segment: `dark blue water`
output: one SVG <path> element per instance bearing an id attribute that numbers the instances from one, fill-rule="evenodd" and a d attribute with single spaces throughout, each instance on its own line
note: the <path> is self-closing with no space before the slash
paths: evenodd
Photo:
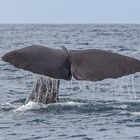
<path id="1" fill-rule="evenodd" d="M 102 81 L 96 82 L 74 81 L 76 80 L 68 81 L 61 81 L 60 94 L 59 92 L 60 102 L 52 104 L 46 105 L 30 102 L 24 106 L 24 102 L 26 98 L 31 93 L 34 83 L 40 76 L 29 72 L 17 69 L 10 65 L 1 61 L 0 62 L 0 140 L 36 140 L 66 140 L 64 139 L 72 140 L 139 140 L 140 138 L 140 73 L 135 74 L 116 79 L 107 79 Z M 69 49 L 80 49 L 95 48 L 102 49 L 122 54 L 140 59 L 140 25 L 100 25 L 95 25 L 0 25 L 0 57 L 5 53 L 11 50 L 24 47 L 35 44 L 39 44 L 54 48 L 64 46 Z"/>

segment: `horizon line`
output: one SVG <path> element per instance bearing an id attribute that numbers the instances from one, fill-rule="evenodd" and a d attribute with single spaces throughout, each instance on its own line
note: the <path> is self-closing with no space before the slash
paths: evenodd
<path id="1" fill-rule="evenodd" d="M 102 23 L 104 22 L 100 22 L 86 23 L 87 22 L 83 23 L 71 23 L 73 22 L 69 23 L 66 22 L 62 23 L 57 22 L 59 23 L 45 23 L 41 22 L 43 23 L 37 22 L 21 22 L 23 23 L 19 22 L 14 22 L 16 23 L 12 22 L 11 23 L 5 22 L 6 23 L 2 22 L 1 21 L 0 25 L 4 24 L 7 25 L 13 25 L 11 24 L 15 25 L 13 24 L 18 25 L 23 25 L 24 23 L 24 25 L 28 24 L 29 25 L 34 25 L 32 24 L 36 25 L 34 24 L 48 25 L 81 25 L 88 24 L 86 25 L 90 24 L 88 25 L 93 24 L 132 24 L 130 25 L 134 24 L 132 25 L 136 24 L 134 25 L 139 25 L 140 23 L 130 22 L 126 22 L 128 23 L 124 22 L 106 22 Z"/>

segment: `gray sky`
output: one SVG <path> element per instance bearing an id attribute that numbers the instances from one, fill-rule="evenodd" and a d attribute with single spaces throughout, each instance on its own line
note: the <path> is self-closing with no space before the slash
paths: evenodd
<path id="1" fill-rule="evenodd" d="M 140 0 L 0 0 L 0 23 L 140 23 Z"/>

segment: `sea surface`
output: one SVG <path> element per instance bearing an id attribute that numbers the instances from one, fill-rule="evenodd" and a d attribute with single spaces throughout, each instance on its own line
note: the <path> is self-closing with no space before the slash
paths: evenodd
<path id="1" fill-rule="evenodd" d="M 131 75 L 115 79 L 106 79 L 102 81 L 95 82 L 77 81 L 76 80 L 68 81 L 62 80 L 61 82 L 59 96 L 61 102 L 46 105 L 30 102 L 25 105 L 24 102 L 31 92 L 35 81 L 41 76 L 30 72 L 18 69 L 0 60 L 0 140 L 113 140 L 140 140 L 140 73 L 136 73 Z M 40 25 L 29 24 L 25 25 L 0 25 L 0 57 L 8 51 L 21 48 L 35 44 L 45 45 L 52 48 L 59 48 L 64 45 L 68 49 L 78 49 L 97 48 L 129 56 L 140 59 L 140 25 L 114 24 L 107 24 L 67 25 Z"/>

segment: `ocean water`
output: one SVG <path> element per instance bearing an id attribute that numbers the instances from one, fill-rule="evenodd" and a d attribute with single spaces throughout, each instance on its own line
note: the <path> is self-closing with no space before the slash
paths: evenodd
<path id="1" fill-rule="evenodd" d="M 34 82 L 41 76 L 27 71 L 17 69 L 7 63 L 0 61 L 0 140 L 46 140 L 113 140 L 140 140 L 140 73 L 136 73 L 131 75 L 115 79 L 106 79 L 102 81 L 94 82 L 78 81 L 74 80 L 70 81 L 61 80 L 60 90 L 59 94 L 60 102 L 46 105 L 30 102 L 25 105 L 24 102 L 31 92 L 33 88 Z M 35 44 L 39 44 L 54 48 L 58 48 L 64 46 L 68 49 L 79 49 L 96 48 L 118 53 L 140 59 L 140 25 L 114 24 L 107 25 L 101 24 L 87 25 L 0 25 L 0 58 L 5 52 Z"/>

